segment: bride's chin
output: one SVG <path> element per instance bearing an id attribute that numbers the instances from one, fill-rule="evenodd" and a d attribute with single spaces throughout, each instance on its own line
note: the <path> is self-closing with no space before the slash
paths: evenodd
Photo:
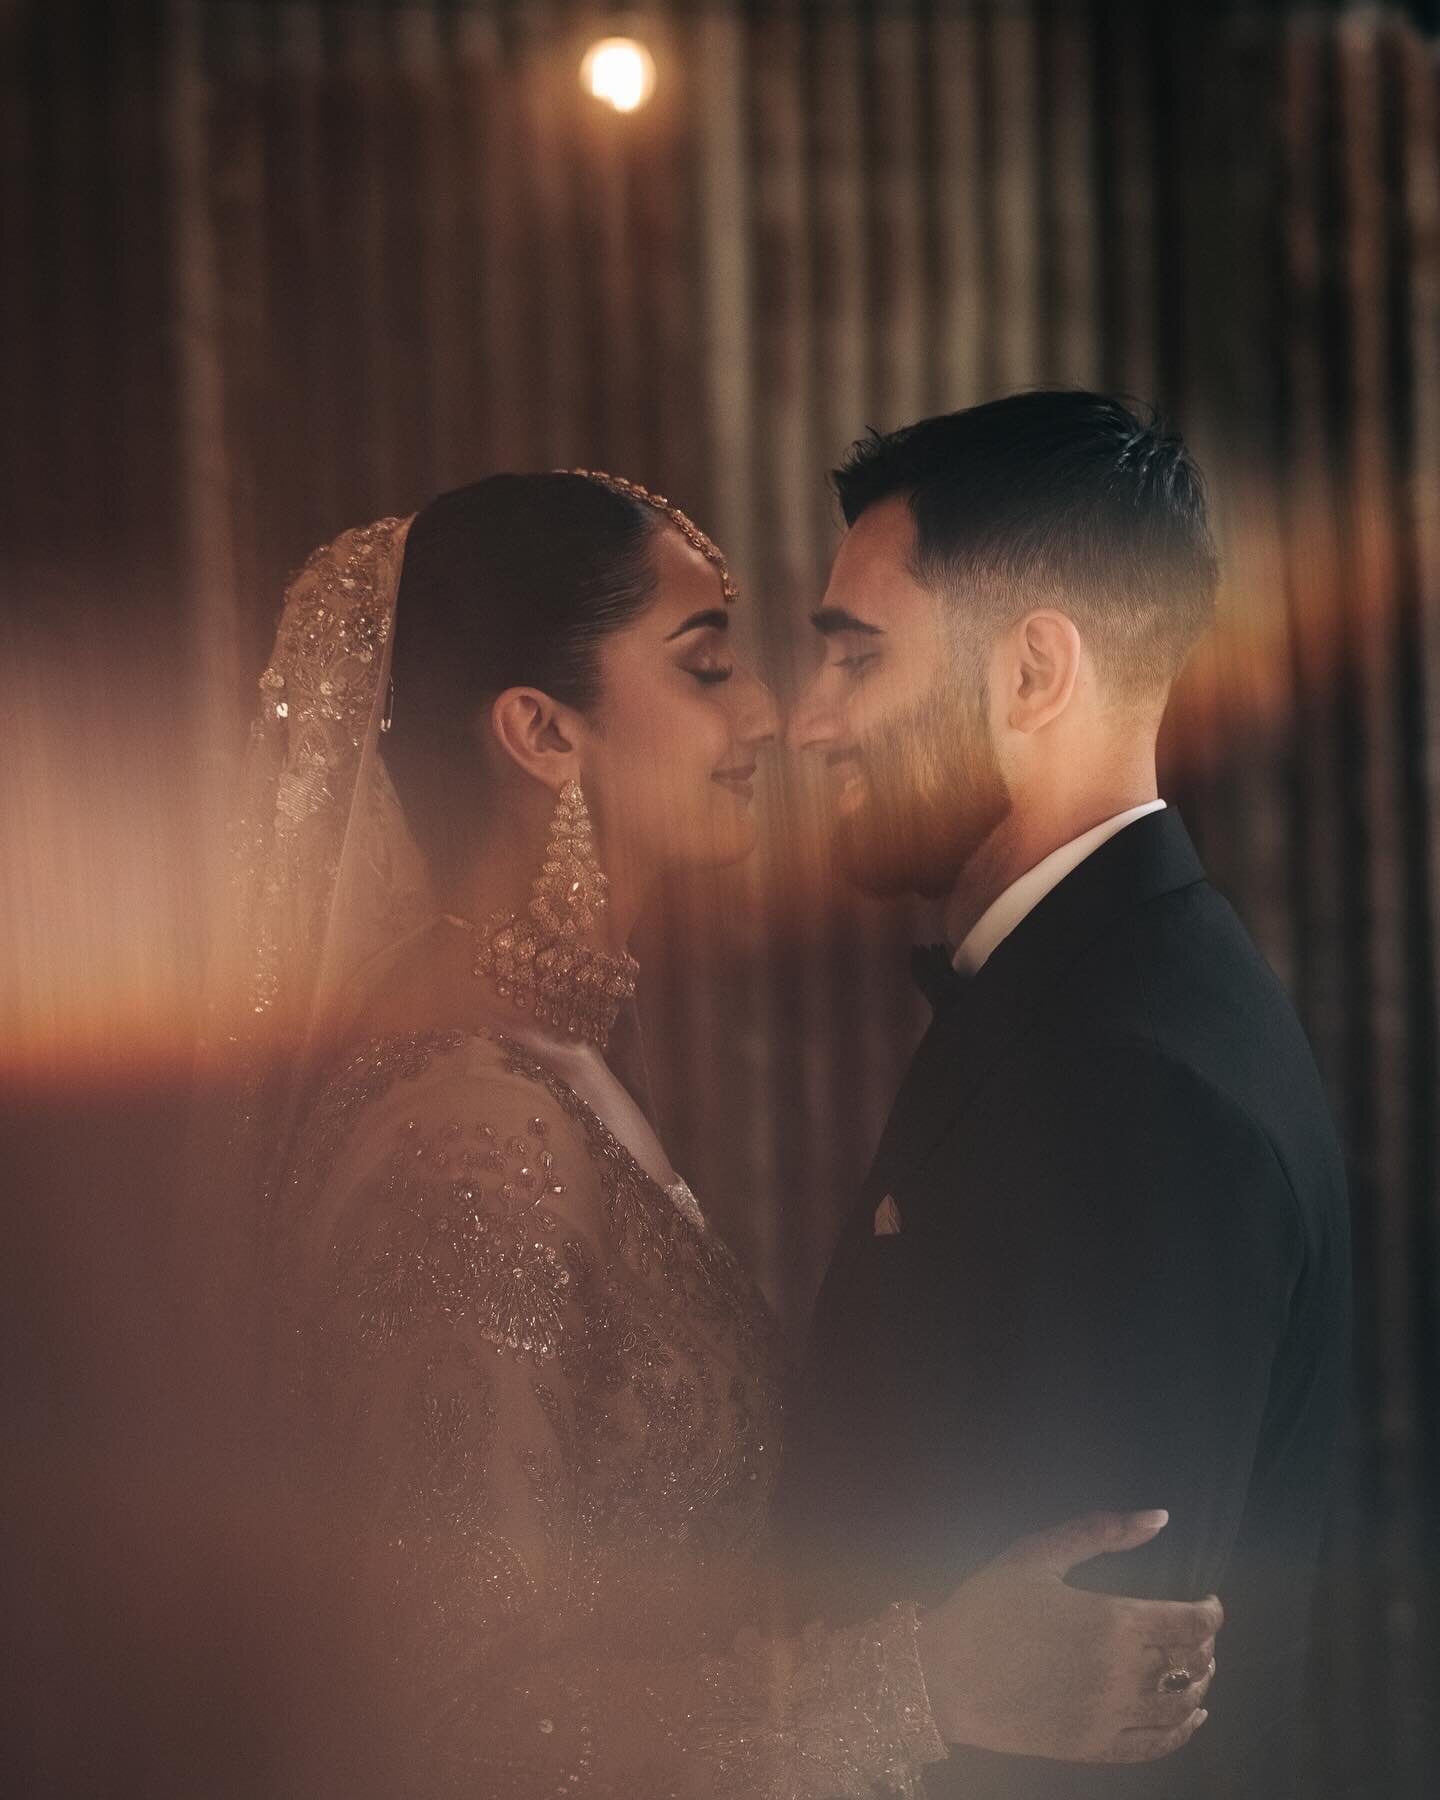
<path id="1" fill-rule="evenodd" d="M 717 833 L 689 863 L 691 872 L 702 872 L 729 868 L 746 861 L 755 851 L 758 841 L 758 828 L 753 820 L 748 817 L 723 833 Z"/>

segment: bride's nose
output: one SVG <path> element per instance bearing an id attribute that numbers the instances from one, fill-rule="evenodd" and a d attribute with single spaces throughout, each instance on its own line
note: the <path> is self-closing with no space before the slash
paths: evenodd
<path id="1" fill-rule="evenodd" d="M 746 671 L 743 678 L 736 723 L 736 736 L 747 745 L 756 745 L 774 740 L 779 732 L 779 715 L 775 697 L 769 686 L 753 673 Z"/>

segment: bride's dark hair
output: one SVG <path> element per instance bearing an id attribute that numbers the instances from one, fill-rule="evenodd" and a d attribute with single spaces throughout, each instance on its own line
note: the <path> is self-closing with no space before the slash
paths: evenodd
<path id="1" fill-rule="evenodd" d="M 662 520 L 653 507 L 591 479 L 566 473 L 502 474 L 445 493 L 420 510 L 408 533 L 395 607 L 393 724 L 381 748 L 412 832 L 440 887 L 460 871 L 483 813 L 478 727 L 493 696 L 512 686 L 531 686 L 582 712 L 593 708 L 600 695 L 598 652 L 602 640 L 637 617 L 656 595 L 651 540 Z"/>

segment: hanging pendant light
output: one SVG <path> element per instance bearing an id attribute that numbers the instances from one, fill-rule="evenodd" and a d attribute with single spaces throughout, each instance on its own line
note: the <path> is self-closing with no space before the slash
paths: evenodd
<path id="1" fill-rule="evenodd" d="M 656 77 L 655 61 L 647 46 L 636 38 L 615 36 L 598 40 L 589 47 L 582 61 L 580 73 L 582 88 L 594 98 L 621 113 L 633 113 L 645 104 L 654 92 Z"/>

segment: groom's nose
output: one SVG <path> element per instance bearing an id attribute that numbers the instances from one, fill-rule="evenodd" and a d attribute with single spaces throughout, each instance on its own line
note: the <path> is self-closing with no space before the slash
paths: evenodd
<path id="1" fill-rule="evenodd" d="M 785 741 L 791 750 L 817 749 L 833 744 L 843 736 L 843 725 L 838 708 L 828 694 L 822 670 L 812 677 L 793 704 L 786 726 Z"/>

